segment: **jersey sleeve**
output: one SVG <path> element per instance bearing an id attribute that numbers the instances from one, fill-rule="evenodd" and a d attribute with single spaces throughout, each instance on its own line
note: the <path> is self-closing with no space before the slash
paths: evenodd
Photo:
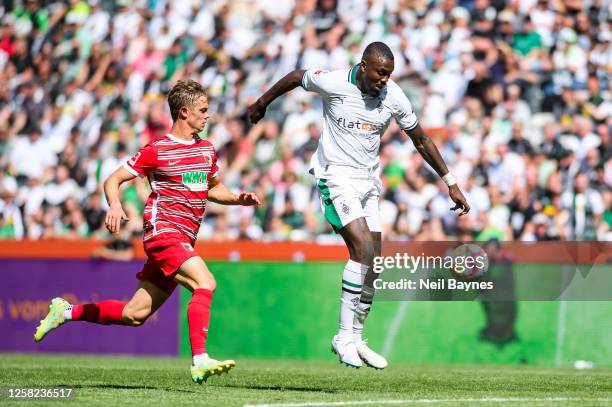
<path id="1" fill-rule="evenodd" d="M 129 172 L 136 176 L 145 177 L 155 170 L 158 166 L 157 154 L 155 149 L 152 144 L 147 144 L 126 162 L 124 166 Z"/>
<path id="2" fill-rule="evenodd" d="M 212 162 L 211 169 L 208 175 L 207 174 L 207 179 L 210 180 L 213 178 L 218 176 L 219 172 L 219 165 L 217 159 L 217 155 L 216 150 L 213 149 L 211 156 Z"/>
<path id="3" fill-rule="evenodd" d="M 398 85 L 394 84 L 393 89 L 392 88 L 394 102 L 393 107 L 393 114 L 397 123 L 402 130 L 407 131 L 411 130 L 418 125 L 418 119 L 407 96 L 404 93 Z"/>
<path id="4" fill-rule="evenodd" d="M 322 95 L 327 95 L 332 92 L 333 81 L 330 80 L 330 72 L 324 70 L 316 69 L 308 69 L 304 74 L 302 78 L 302 86 L 305 90 L 314 92 L 318 93 Z"/>

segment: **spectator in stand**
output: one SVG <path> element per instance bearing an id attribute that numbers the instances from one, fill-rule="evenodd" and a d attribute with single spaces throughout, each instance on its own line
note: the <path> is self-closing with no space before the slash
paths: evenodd
<path id="1" fill-rule="evenodd" d="M 386 238 L 395 239 L 438 237 L 454 238 L 463 233 L 484 238 L 491 233 L 503 239 L 610 239 L 612 164 L 612 81 L 610 75 L 611 8 L 605 1 L 427 1 L 409 8 L 401 1 L 355 2 L 342 0 L 284 1 L 260 0 L 246 7 L 242 3 L 222 0 L 212 2 L 82 1 L 45 1 L 17 0 L 6 2 L 0 12 L 0 232 L 9 238 L 108 237 L 98 222 L 107 205 L 99 196 L 103 179 L 127 157 L 154 138 L 166 133 L 172 120 L 163 98 L 174 82 L 187 77 L 203 82 L 215 102 L 209 107 L 219 115 L 200 136 L 212 138 L 229 188 L 255 188 L 265 200 L 255 213 L 226 212 L 211 203 L 212 218 L 201 228 L 200 237 L 218 240 L 245 238 L 338 240 L 322 220 L 308 172 L 321 130 L 320 101 L 298 92 L 269 107 L 267 123 L 249 128 L 244 109 L 285 71 L 314 66 L 341 68 L 356 63 L 366 44 L 381 40 L 390 46 L 396 62 L 393 78 L 410 98 L 421 120 L 471 198 L 473 213 L 458 222 L 442 210 L 447 204 L 411 143 L 391 125 L 380 141 Z M 127 187 L 128 210 L 138 215 L 148 191 L 142 182 Z M 140 233 L 142 225 L 132 224 L 134 233 Z"/>

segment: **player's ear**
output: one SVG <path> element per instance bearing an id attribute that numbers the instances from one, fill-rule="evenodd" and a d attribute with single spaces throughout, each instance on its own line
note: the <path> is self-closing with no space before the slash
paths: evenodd
<path id="1" fill-rule="evenodd" d="M 179 111 L 179 118 L 184 120 L 186 119 L 188 114 L 188 110 L 186 106 L 182 106 Z"/>

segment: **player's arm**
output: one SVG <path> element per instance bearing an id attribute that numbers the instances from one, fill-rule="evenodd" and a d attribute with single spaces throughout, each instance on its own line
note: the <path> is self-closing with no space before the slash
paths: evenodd
<path id="1" fill-rule="evenodd" d="M 248 206 L 260 204 L 260 201 L 258 197 L 255 193 L 247 192 L 243 192 L 238 195 L 231 192 L 225 185 L 221 183 L 218 176 L 215 176 L 209 179 L 208 200 L 219 204 L 228 205 L 237 205 Z"/>
<path id="2" fill-rule="evenodd" d="M 263 118 L 265 114 L 267 106 L 278 97 L 294 89 L 302 84 L 302 79 L 306 70 L 294 70 L 279 80 L 269 89 L 253 104 L 248 107 L 247 114 L 252 124 L 254 124 Z"/>
<path id="3" fill-rule="evenodd" d="M 416 126 L 406 132 L 413 142 L 418 152 L 423 158 L 447 184 L 449 188 L 449 195 L 456 205 L 452 210 L 460 209 L 459 217 L 469 212 L 470 208 L 463 194 L 459 188 L 456 182 L 450 173 L 440 153 L 435 144 L 425 133 L 417 122 Z"/>
<path id="4" fill-rule="evenodd" d="M 109 209 L 106 214 L 105 225 L 111 233 L 119 233 L 121 222 L 122 220 L 126 221 L 129 219 L 123 210 L 120 200 L 120 185 L 135 178 L 136 176 L 128 171 L 124 166 L 120 166 L 117 170 L 110 175 L 105 181 L 103 186 L 106 199 L 109 206 Z"/>

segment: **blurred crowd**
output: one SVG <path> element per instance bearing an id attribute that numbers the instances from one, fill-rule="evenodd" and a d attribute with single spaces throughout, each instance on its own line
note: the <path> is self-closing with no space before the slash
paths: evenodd
<path id="1" fill-rule="evenodd" d="M 612 4 L 604 0 L 214 0 L 210 1 L 128 0 L 52 1 L 2 0 L 0 14 L 0 238 L 32 239 L 65 238 L 108 238 L 103 226 L 106 204 L 100 187 L 104 179 L 143 145 L 168 131 L 172 122 L 164 96 L 177 79 L 192 78 L 204 84 L 210 96 L 211 122 L 205 132 L 218 150 L 223 181 L 234 190 L 254 190 L 264 201 L 258 208 L 222 207 L 211 203 L 198 237 L 215 241 L 239 239 L 338 241 L 321 214 L 308 163 L 316 147 L 322 125 L 321 100 L 300 88 L 272 104 L 264 121 L 252 127 L 246 117 L 246 107 L 279 78 L 296 68 L 343 69 L 359 62 L 364 46 L 373 41 L 385 41 L 396 55 L 393 77 L 409 97 L 427 133 L 433 138 L 473 207 L 469 215 L 459 218 L 452 213 L 446 187 L 423 161 L 406 135 L 393 123 L 382 138 L 383 190 L 380 203 L 385 239 L 442 240 L 456 238 L 515 240 L 612 240 L 612 140 Z M 123 190 L 123 201 L 130 219 L 125 229 L 126 236 L 141 234 L 143 204 L 149 191 L 145 181 L 137 178 Z"/>

